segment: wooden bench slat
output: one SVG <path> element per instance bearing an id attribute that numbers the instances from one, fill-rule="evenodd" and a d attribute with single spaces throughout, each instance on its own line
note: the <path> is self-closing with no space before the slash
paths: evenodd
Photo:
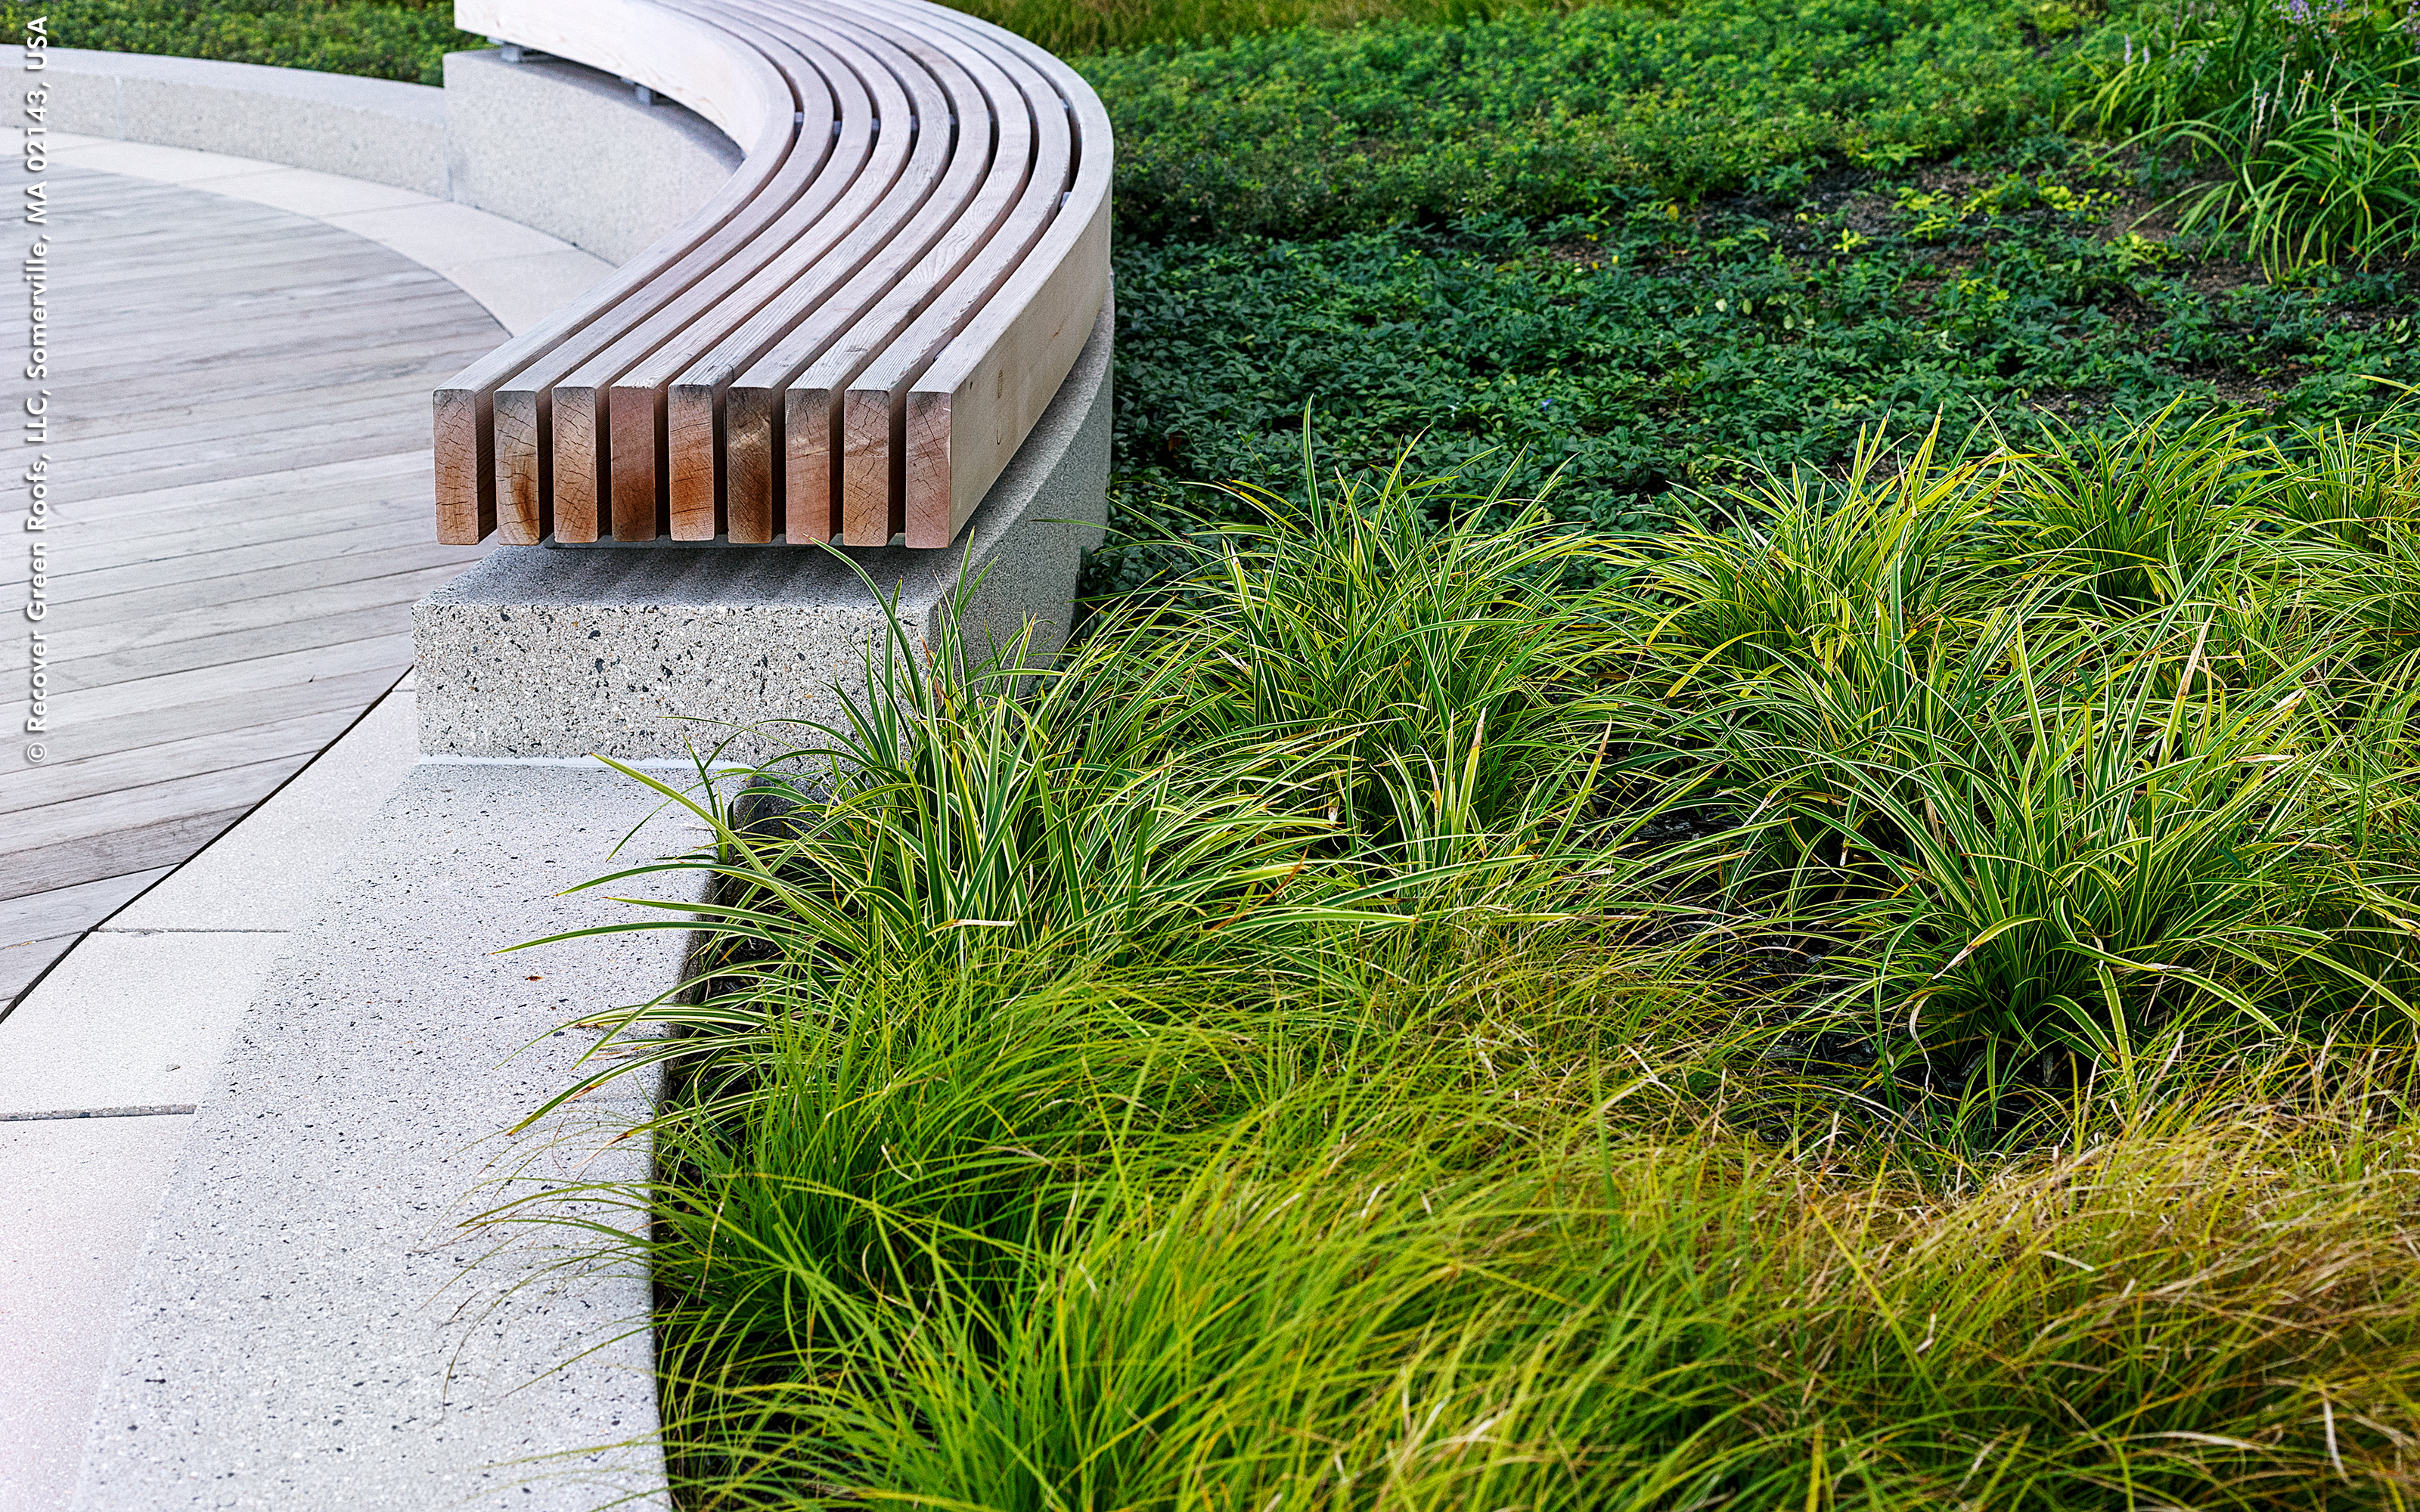
<path id="1" fill-rule="evenodd" d="M 546 530 L 565 541 L 594 542 L 603 522 L 605 455 L 597 443 L 596 419 L 560 388 L 562 378 L 674 306 L 754 246 L 768 224 L 820 182 L 834 164 L 834 125 L 845 107 L 830 80 L 803 56 L 706 7 L 701 10 L 770 63 L 790 89 L 796 123 L 781 164 L 757 191 L 744 211 L 733 217 L 612 319 L 598 321 L 496 389 L 496 466 L 504 496 L 519 507 L 535 509 Z"/>
<path id="2" fill-rule="evenodd" d="M 458 23 L 626 74 L 689 104 L 749 145 L 741 168 L 707 206 L 574 307 L 478 363 L 436 396 L 441 535 L 449 542 L 501 529 L 506 540 L 703 540 L 724 532 L 734 541 L 948 544 L 996 480 L 1071 370 L 1107 299 L 1110 129 L 1096 97 L 1064 63 L 1011 32 L 919 0 L 457 0 Z"/>
<path id="3" fill-rule="evenodd" d="M 641 491 L 660 487 L 676 538 L 707 539 L 729 527 L 714 463 L 716 428 L 710 412 L 702 417 L 666 403 L 666 389 L 675 378 L 727 342 L 734 322 L 756 316 L 803 288 L 814 289 L 877 251 L 916 200 L 947 175 L 948 147 L 897 127 L 945 96 L 928 71 L 876 34 L 833 26 L 823 33 L 823 43 L 843 53 L 876 89 L 876 119 L 892 125 L 872 137 L 880 158 L 848 183 L 844 200 L 808 234 L 781 248 L 719 303 L 713 322 L 700 320 L 631 363 L 613 379 L 606 406 L 618 419 L 611 445 L 623 477 L 615 498 L 630 497 L 636 511 Z M 743 521 L 733 538 L 750 539 Z"/>
<path id="4" fill-rule="evenodd" d="M 499 391 L 500 398 L 548 417 L 533 446 L 513 461 L 550 478 L 558 538 L 592 542 L 608 522 L 609 471 L 614 461 L 603 392 L 605 385 L 637 361 L 715 312 L 783 246 L 833 217 L 846 219 L 854 210 L 836 201 L 876 157 L 872 125 L 876 108 L 858 72 L 825 48 L 803 53 L 768 35 L 759 42 L 819 109 L 804 109 L 799 147 L 760 199 L 756 215 L 722 258 L 687 287 L 624 330 L 598 332 L 597 340 L 578 344 Z"/>
<path id="5" fill-rule="evenodd" d="M 627 382 L 667 387 L 667 436 L 680 436 L 693 450 L 673 471 L 693 478 L 709 460 L 693 448 L 702 434 L 719 440 L 718 484 L 735 541 L 767 542 L 776 533 L 776 472 L 780 460 L 773 432 L 779 405 L 763 395 L 733 389 L 734 381 L 770 347 L 806 329 L 814 340 L 862 298 L 868 269 L 878 278 L 891 274 L 902 231 L 918 225 L 928 206 L 961 203 L 970 187 L 966 160 L 953 153 L 949 131 L 916 131 L 917 167 L 849 237 L 811 266 L 782 279 L 769 297 L 704 354 L 679 368 L 651 363 L 633 370 Z M 963 97 L 974 94 L 970 78 L 934 49 L 921 45 L 908 52 L 916 66 L 907 74 L 918 120 L 945 120 L 954 108 L 942 78 L 951 78 Z M 864 27 L 826 14 L 821 23 L 887 51 L 899 44 Z"/>
<path id="6" fill-rule="evenodd" d="M 1062 61 L 1021 37 L 966 16 L 955 23 L 1022 53 L 1053 83 L 1065 103 L 1078 146 L 1078 167 L 1062 207 L 1032 252 L 909 388 L 906 439 L 911 455 L 907 535 L 910 547 L 946 547 L 973 513 L 1073 369 L 1108 296 L 1113 137 L 1106 111 L 1092 89 Z"/>
<path id="7" fill-rule="evenodd" d="M 439 539 L 447 544 L 474 544 L 498 528 L 491 397 L 497 384 L 565 341 L 633 301 L 644 304 L 649 287 L 667 277 L 677 279 L 682 259 L 752 205 L 759 187 L 778 170 L 795 140 L 796 104 L 781 108 L 789 92 L 769 62 L 702 21 L 637 0 L 581 0 L 580 21 L 601 30 L 615 30 L 650 55 L 649 73 L 672 68 L 712 83 L 665 90 L 713 120 L 744 147 L 742 165 L 697 212 L 626 263 L 596 289 L 467 368 L 432 395 Z M 569 39 L 555 33 L 565 14 L 545 0 L 472 0 L 461 18 L 568 54 Z"/>
<path id="8" fill-rule="evenodd" d="M 906 443 L 907 391 L 1032 255 L 1073 180 L 1075 142 L 1063 98 L 1031 59 L 977 33 L 968 39 L 989 50 L 1015 80 L 1036 134 L 1035 163 L 982 261 L 956 269 L 947 285 L 932 293 L 916 319 L 847 381 L 842 424 L 852 455 L 843 472 L 852 489 L 862 491 L 844 508 L 868 511 L 878 479 L 886 513 L 884 542 L 894 532 L 910 533 L 908 499 L 926 499 L 947 481 L 920 476 L 919 458 Z M 846 544 L 870 544 L 870 531 Z"/>
<path id="9" fill-rule="evenodd" d="M 883 359 L 923 312 L 981 256 L 986 263 L 1022 249 L 1000 246 L 996 239 L 1034 177 L 1063 176 L 1063 162 L 1037 152 L 1037 123 L 1026 92 L 990 52 L 911 12 L 883 8 L 892 23 L 954 50 L 981 88 L 991 116 L 990 159 L 984 181 L 966 209 L 940 232 L 914 267 L 914 277 L 897 283 L 863 316 L 788 383 L 784 398 L 785 518 L 836 519 L 844 545 L 886 546 L 902 526 L 893 509 L 903 496 L 893 486 L 892 431 L 887 415 L 878 418 L 871 435 L 853 435 L 841 400 L 847 385 L 871 363 Z"/>

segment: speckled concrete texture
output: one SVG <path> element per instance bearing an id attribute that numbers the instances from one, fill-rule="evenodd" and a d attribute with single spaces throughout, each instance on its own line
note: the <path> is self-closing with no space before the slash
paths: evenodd
<path id="1" fill-rule="evenodd" d="M 596 69 L 553 57 L 506 64 L 496 50 L 446 54 L 444 64 L 448 176 L 453 199 L 540 229 L 618 265 L 706 204 L 741 162 L 740 149 L 707 121 L 667 99 L 643 106 L 630 87 Z"/>
<path id="2" fill-rule="evenodd" d="M 268 972 L 288 937 L 275 931 L 158 933 L 95 933 L 77 944 L 0 1026 L 0 1119 L 65 1111 L 194 1104 L 211 1084 L 256 985 Z"/>
<path id="3" fill-rule="evenodd" d="M 49 123 L 55 130 L 136 142 L 199 148 L 328 172 L 440 196 L 446 194 L 445 100 L 442 91 L 422 85 L 301 69 L 187 58 L 51 48 L 44 74 L 52 92 Z M 22 69 L 14 55 L 0 59 L 8 69 Z"/>
<path id="4" fill-rule="evenodd" d="M 625 760 L 673 760 L 723 744 L 722 760 L 758 762 L 814 740 L 793 721 L 836 722 L 841 690 L 862 690 L 867 656 L 885 629 L 883 599 L 895 595 L 901 624 L 915 636 L 934 637 L 947 605 L 964 590 L 962 622 L 978 646 L 1010 646 L 1030 622 L 1029 664 L 1051 659 L 1065 640 L 1081 552 L 1098 544 L 1106 517 L 1113 307 L 1106 302 L 1091 338 L 1060 393 L 952 548 L 828 550 L 812 545 L 758 547 L 692 544 L 504 547 L 417 605 L 414 614 L 421 744 L 424 753 L 482 758 L 565 758 L 598 753 Z"/>
<path id="5" fill-rule="evenodd" d="M 9 1512 L 55 1512 L 69 1504 L 103 1364 L 122 1311 L 126 1285 L 160 1189 L 164 1184 L 193 1121 L 187 1115 L 0 1122 L 0 1508 Z"/>
<path id="6" fill-rule="evenodd" d="M 430 1512 L 446 1507 L 582 1512 L 628 1494 L 627 1506 L 663 1507 L 644 1274 L 624 1266 L 570 1263 L 563 1229 L 466 1227 L 465 1220 L 505 1200 L 574 1181 L 643 1176 L 644 1141 L 611 1142 L 652 1106 L 653 1086 L 635 1077 L 518 1139 L 503 1133 L 567 1083 L 591 1037 L 574 1019 L 671 986 L 687 942 L 682 931 L 608 935 L 502 956 L 499 946 L 639 915 L 597 894 L 555 894 L 612 868 L 617 841 L 625 858 L 680 853 L 700 838 L 653 795 L 611 773 L 582 768 L 421 765 L 370 823 L 314 923 L 299 933 L 251 1005 L 193 1131 L 138 1262 L 72 1505 L 80 1512 L 273 1507 L 293 1512 Z"/>

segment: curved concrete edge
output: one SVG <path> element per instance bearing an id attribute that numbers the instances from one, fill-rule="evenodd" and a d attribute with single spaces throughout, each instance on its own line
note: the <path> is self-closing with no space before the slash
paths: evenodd
<path id="1" fill-rule="evenodd" d="M 253 813 L 80 942 L 0 1026 L 0 1274 L 8 1278 L 0 1305 L 0 1505 L 15 1512 L 57 1512 L 68 1504 L 138 1254 L 202 1100 L 252 996 L 379 805 L 412 770 L 416 751 L 409 686 L 399 687 Z M 89 1118 L 94 1109 L 152 1109 L 150 1116 Z"/>
<path id="2" fill-rule="evenodd" d="M 50 87 L 49 120 L 55 130 L 120 140 L 196 148 L 270 161 L 443 197 L 446 193 L 445 100 L 442 90 L 421 85 L 301 69 L 187 58 L 60 48 L 47 49 L 48 66 L 37 76 L 23 73 L 23 49 L 11 46 L 0 64 Z"/>
<path id="3" fill-rule="evenodd" d="M 449 54 L 444 60 L 447 169 L 452 199 L 536 227 L 618 265 L 701 208 L 741 164 L 741 149 L 706 119 L 667 99 L 643 106 L 632 89 L 596 69 L 555 57 L 506 63 L 497 51 Z"/>
<path id="4" fill-rule="evenodd" d="M 644 788 L 610 771 L 421 764 L 362 829 L 340 876 L 265 974 L 198 1108 L 132 1276 L 70 1505 L 81 1512 L 275 1507 L 299 1512 L 585 1512 L 606 1504 L 667 1512 L 650 1331 L 651 1282 L 642 1267 L 597 1263 L 595 1237 L 578 1229 L 480 1226 L 476 1215 L 515 1197 L 540 1197 L 555 1216 L 619 1226 L 632 1215 L 582 1196 L 582 1182 L 644 1180 L 652 1158 L 644 1137 L 624 1137 L 654 1109 L 655 1082 L 634 1075 L 514 1138 L 500 1134 L 570 1083 L 593 1037 L 576 1020 L 677 980 L 688 933 L 615 933 L 500 957 L 498 949 L 563 931 L 631 920 L 639 912 L 594 893 L 560 894 L 627 857 L 681 854 L 704 837 Z M 669 886 L 654 890 L 675 906 L 697 901 Z"/>
<path id="5" fill-rule="evenodd" d="M 212 192 L 306 216 L 376 241 L 449 281 L 486 307 L 510 333 L 528 329 L 611 272 L 613 264 L 559 239 L 498 215 L 391 186 L 271 162 L 195 149 L 54 132 L 50 136 L 51 162 Z"/>
<path id="6" fill-rule="evenodd" d="M 1066 382 L 952 548 L 930 549 L 672 544 L 502 547 L 416 606 L 413 613 L 422 751 L 433 756 L 551 762 L 598 753 L 625 760 L 673 760 L 729 738 L 721 759 L 759 764 L 810 740 L 797 726 L 734 732 L 772 719 L 840 723 L 842 694 L 862 692 L 866 650 L 879 643 L 886 625 L 883 598 L 894 594 L 904 626 L 932 643 L 961 580 L 970 585 L 961 622 L 978 655 L 1031 633 L 1026 663 L 1047 664 L 1065 642 L 1082 552 L 1101 540 L 1109 459 L 1114 300 L 1106 302 Z"/>
<path id="7" fill-rule="evenodd" d="M 444 88 L 299 69 L 171 56 L 54 48 L 44 69 L 25 76 L 48 88 L 49 141 L 60 151 L 78 139 L 190 150 L 237 161 L 304 170 L 486 211 L 614 264 L 625 259 L 693 213 L 739 165 L 740 149 L 704 117 L 667 98 L 647 105 L 612 75 L 566 59 L 542 58 L 508 65 L 494 49 L 447 54 Z M 0 48 L 0 62 L 23 71 L 23 49 Z M 544 270 L 522 269 L 515 274 L 549 288 Z M 517 311 L 530 301 L 507 295 L 501 301 Z"/>

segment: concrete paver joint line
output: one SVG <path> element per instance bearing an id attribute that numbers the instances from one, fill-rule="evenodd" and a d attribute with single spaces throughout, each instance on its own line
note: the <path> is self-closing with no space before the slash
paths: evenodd
<path id="1" fill-rule="evenodd" d="M 281 935 L 289 932 L 282 930 L 210 929 L 173 929 L 113 927 L 104 923 L 96 927 L 92 933 L 127 935 L 184 934 L 257 934 Z"/>
<path id="2" fill-rule="evenodd" d="M 192 1115 L 196 1111 L 195 1104 L 183 1103 L 29 1112 L 0 1112 L 0 1122 L 42 1121 L 42 1120 Z"/>

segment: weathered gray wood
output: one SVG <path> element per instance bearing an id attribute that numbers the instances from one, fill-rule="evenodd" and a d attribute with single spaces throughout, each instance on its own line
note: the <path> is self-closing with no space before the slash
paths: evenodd
<path id="1" fill-rule="evenodd" d="M 373 582 L 397 573 L 453 564 L 459 567 L 459 548 L 442 547 L 423 539 L 410 545 L 294 563 L 283 567 L 246 572 L 236 577 L 199 580 L 173 579 L 109 595 L 75 599 L 65 608 L 71 624 L 74 616 L 151 615 L 313 588 Z"/>
<path id="2" fill-rule="evenodd" d="M 80 486 L 72 500 L 54 502 L 54 509 L 69 518 L 103 517 L 117 523 L 160 511 L 217 510 L 274 503 L 292 490 L 307 490 L 312 498 L 330 497 L 341 491 L 371 489 L 383 493 L 414 475 L 424 484 L 430 474 L 426 451 L 403 451 L 284 471 L 253 474 L 210 485 L 180 488 L 96 494 L 90 497 Z"/>
<path id="3" fill-rule="evenodd" d="M 411 643 L 408 629 L 400 633 L 221 664 L 83 689 L 61 705 L 100 719 L 150 709 L 224 701 L 231 702 L 246 700 L 318 675 L 391 671 L 390 684 L 411 664 Z M 75 756 L 74 732 L 71 726 L 59 733 Z"/>
<path id="4" fill-rule="evenodd" d="M 307 757 L 323 748 L 351 720 L 349 714 L 321 712 L 229 731 L 217 731 L 179 740 L 141 746 L 45 768 L 39 790 L 19 772 L 0 778 L 0 814 L 122 792 L 158 779 L 162 772 L 185 771 L 218 772 L 291 757 Z"/>
<path id="5" fill-rule="evenodd" d="M 53 584 L 75 584 L 110 569 L 148 563 L 175 563 L 245 547 L 282 546 L 314 558 L 325 554 L 315 543 L 318 536 L 365 529 L 360 507 L 333 506 L 283 514 L 267 513 L 215 524 L 199 520 L 182 528 L 80 547 L 73 555 L 60 558 L 60 570 L 49 575 Z M 212 573 L 212 563 L 194 560 L 196 571 Z M 22 571 L 0 583 L 26 580 Z"/>
<path id="6" fill-rule="evenodd" d="M 358 605 L 337 612 L 116 652 L 52 663 L 54 690 L 61 696 L 130 682 L 224 667 L 231 656 L 247 658 L 339 648 L 360 641 L 382 640 L 391 633 L 399 606 L 408 615 L 411 599 L 396 599 Z"/>
<path id="7" fill-rule="evenodd" d="M 78 721 L 59 759 L 65 761 L 98 752 L 152 747 L 205 734 L 226 728 L 230 711 L 221 702 L 207 701 L 161 708 L 147 707 L 112 717 Z M 242 713 L 266 722 L 308 715 L 330 716 L 329 736 L 331 740 L 397 681 L 389 667 L 325 677 L 301 684 L 290 684 L 246 698 Z M 20 765 L 10 777 L 25 773 Z"/>
<path id="8" fill-rule="evenodd" d="M 458 566 L 449 563 L 360 583 L 352 582 L 307 588 L 291 593 L 219 602 L 165 613 L 113 618 L 62 615 L 59 629 L 71 631 L 82 660 L 238 632 L 262 630 L 372 605 L 410 605 L 457 574 Z M 16 671 L 28 665 L 23 642 L 0 643 L 0 670 Z"/>
<path id="9" fill-rule="evenodd" d="M 122 874 L 125 871 L 178 865 L 203 848 L 250 810 L 252 802 L 204 813 L 180 813 L 131 827 L 114 828 L 108 833 L 12 850 L 7 873 L 0 873 L 0 899 L 16 898 L 58 889 L 102 876 Z"/>
<path id="10" fill-rule="evenodd" d="M 84 927 L 96 911 L 113 911 L 166 872 L 165 869 L 153 869 L 0 903 L 0 946 L 13 946 L 73 933 Z"/>
<path id="11" fill-rule="evenodd" d="M 247 810 L 296 771 L 316 752 L 303 752 L 221 770 L 168 779 L 100 795 L 16 810 L 8 818 L 13 844 L 26 854 L 76 842 L 104 844 L 120 833 L 174 824 L 196 814 Z M 18 897 L 18 878 L 0 885 Z"/>
<path id="12" fill-rule="evenodd" d="M 75 384 L 54 392 L 71 397 L 73 409 L 53 424 L 54 436 L 75 447 L 90 444 L 116 433 L 126 418 L 138 412 L 165 424 L 225 427 L 230 422 L 257 420 L 259 405 L 256 397 L 228 393 L 214 386 L 208 393 L 165 396 L 156 394 L 138 396 L 117 387 Z M 316 391 L 327 407 L 349 407 L 365 398 L 387 403 L 393 380 L 380 376 L 357 382 L 334 382 Z M 425 438 L 414 436 L 414 450 L 425 444 Z"/>
<path id="13" fill-rule="evenodd" d="M 168 872 L 163 866 L 0 903 L 0 1011 L 4 1011 L 85 932 Z"/>
<path id="14" fill-rule="evenodd" d="M 317 221 L 204 192 L 101 175 L 60 162 L 53 166 L 54 345 L 50 616 L 45 622 L 51 695 L 48 763 L 29 765 L 20 739 L 1 747 L 0 999 L 5 1003 L 79 933 L 235 822 L 352 723 L 410 665 L 410 604 L 477 552 L 428 544 L 424 518 L 431 475 L 425 419 L 428 388 L 504 335 L 470 297 L 399 255 Z M 8 676 L 21 683 L 28 647 L 19 639 L 8 650 Z M 5 581 L 23 581 L 25 557 L 0 558 Z"/>
<path id="15" fill-rule="evenodd" d="M 75 578 L 78 595 L 100 596 L 163 583 L 236 576 L 260 570 L 345 555 L 354 551 L 396 547 L 426 540 L 425 522 L 383 519 L 310 537 L 308 543 L 272 541 L 106 567 L 88 573 L 60 573 L 54 582 Z"/>
<path id="16" fill-rule="evenodd" d="M 143 471 L 114 474 L 101 481 L 115 490 L 132 491 L 211 483 L 256 474 L 257 460 L 244 455 L 239 448 L 225 455 L 184 465 L 153 467 Z M 278 453 L 281 461 L 289 467 L 307 467 L 358 456 L 365 443 L 331 437 L 325 440 Z M 425 519 L 426 500 L 419 501 Z"/>

